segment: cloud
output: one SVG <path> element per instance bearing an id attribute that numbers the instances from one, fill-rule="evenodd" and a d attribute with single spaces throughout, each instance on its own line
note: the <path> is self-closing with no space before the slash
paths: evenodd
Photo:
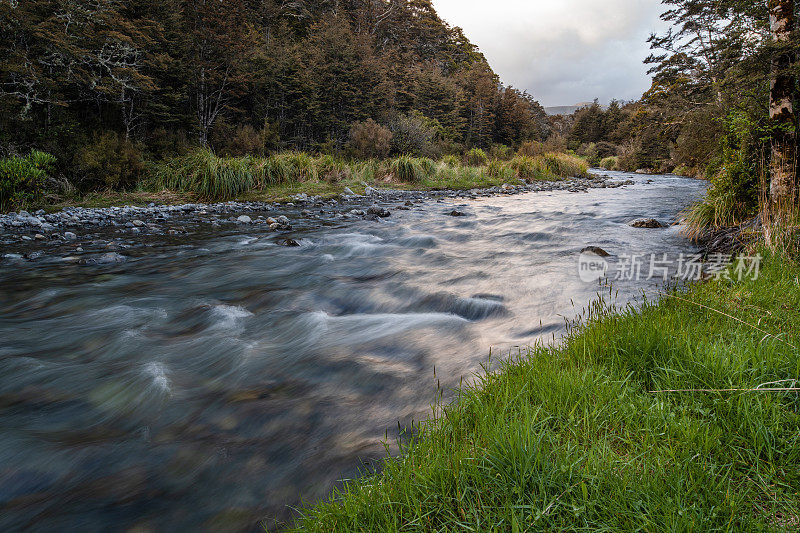
<path id="1" fill-rule="evenodd" d="M 442 18 L 454 26 L 461 26 L 471 41 L 480 47 L 494 69 L 505 83 L 530 92 L 545 105 L 569 105 L 598 98 L 604 102 L 613 99 L 637 99 L 650 85 L 642 60 L 650 53 L 645 39 L 654 31 L 662 31 L 664 26 L 657 16 L 664 10 L 659 0 L 500 0 L 434 0 L 434 5 Z"/>

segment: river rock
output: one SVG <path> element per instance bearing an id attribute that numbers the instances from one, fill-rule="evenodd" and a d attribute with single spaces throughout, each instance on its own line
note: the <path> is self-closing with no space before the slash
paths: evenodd
<path id="1" fill-rule="evenodd" d="M 244 224 L 247 224 L 252 223 L 252 218 L 246 215 L 242 215 L 237 218 L 237 222 Z"/>
<path id="2" fill-rule="evenodd" d="M 77 238 L 76 234 L 68 231 L 64 233 L 64 238 L 67 240 L 76 240 Z"/>
<path id="3" fill-rule="evenodd" d="M 282 215 L 278 217 L 277 216 L 277 221 L 279 224 L 286 225 L 290 224 L 290 221 L 286 216 Z"/>
<path id="4" fill-rule="evenodd" d="M 391 216 L 390 212 L 384 208 L 376 206 L 368 208 L 367 213 L 369 215 L 374 215 L 379 217 L 384 218 Z"/>
<path id="5" fill-rule="evenodd" d="M 114 252 L 110 252 L 102 254 L 98 257 L 91 258 L 86 260 L 86 264 L 112 264 L 123 263 L 128 259 L 126 257 Z"/>
<path id="6" fill-rule="evenodd" d="M 145 223 L 141 220 L 140 220 L 137 219 L 132 221 L 133 226 L 137 227 L 141 227 L 145 225 Z"/>
<path id="7" fill-rule="evenodd" d="M 378 190 L 372 187 L 368 186 L 365 189 L 365 193 L 363 193 L 367 196 L 379 195 L 379 194 Z"/>
<path id="8" fill-rule="evenodd" d="M 580 250 L 582 254 L 586 253 L 590 253 L 602 257 L 607 257 L 611 255 L 608 252 L 601 248 L 596 246 L 588 246 Z"/>
<path id="9" fill-rule="evenodd" d="M 356 196 L 356 195 L 349 187 L 345 187 L 343 191 L 343 194 L 347 196 Z"/>
<path id="10" fill-rule="evenodd" d="M 641 218 L 629 222 L 629 226 L 636 228 L 645 228 L 650 229 L 661 228 L 665 227 L 662 223 L 655 219 L 651 218 Z"/>
<path id="11" fill-rule="evenodd" d="M 454 217 L 462 217 L 467 216 L 466 213 L 463 212 L 458 210 L 453 210 L 449 212 L 448 215 Z"/>
<path id="12" fill-rule="evenodd" d="M 297 247 L 301 246 L 300 243 L 293 239 L 289 238 L 281 241 L 280 243 L 282 246 L 293 247 Z"/>

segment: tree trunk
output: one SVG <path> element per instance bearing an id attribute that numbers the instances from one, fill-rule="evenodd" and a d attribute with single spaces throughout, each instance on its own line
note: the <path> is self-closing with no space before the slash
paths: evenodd
<path id="1" fill-rule="evenodd" d="M 769 7 L 771 32 L 777 48 L 773 56 L 771 68 L 770 107 L 770 118 L 773 126 L 772 149 L 770 167 L 770 196 L 773 204 L 784 204 L 792 200 L 796 191 L 796 144 L 794 104 L 796 89 L 796 80 L 791 71 L 794 58 L 788 44 L 795 26 L 794 0 L 769 0 Z"/>

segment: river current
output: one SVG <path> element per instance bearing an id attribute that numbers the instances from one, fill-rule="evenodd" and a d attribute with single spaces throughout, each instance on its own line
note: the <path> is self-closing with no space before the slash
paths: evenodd
<path id="1" fill-rule="evenodd" d="M 467 200 L 430 201 L 377 222 L 349 222 L 324 228 L 297 226 L 292 234 L 300 247 L 279 246 L 274 235 L 246 226 L 219 235 L 211 232 L 180 242 L 169 240 L 132 251 L 127 263 L 104 265 L 0 262 L 0 530 L 120 531 L 254 530 L 262 520 L 271 525 L 292 518 L 291 506 L 325 497 L 338 481 L 386 455 L 381 440 L 394 440 L 400 427 L 426 417 L 437 394 L 437 380 L 446 391 L 509 351 L 542 340 L 552 342 L 601 289 L 578 275 L 578 257 L 585 246 L 599 246 L 611 254 L 608 261 L 612 268 L 628 255 L 675 257 L 696 249 L 671 222 L 705 190 L 703 182 L 675 176 L 641 176 L 609 172 L 614 179 L 632 179 L 637 183 L 620 189 L 592 189 L 585 193 L 545 192 Z M 613 281 L 618 304 L 626 304 L 643 291 L 656 292 L 664 279 L 648 279 L 644 267 L 640 277 Z M 668 224 L 662 229 L 631 228 L 629 220 L 650 216 Z M 466 216 L 450 216 L 455 208 Z"/>

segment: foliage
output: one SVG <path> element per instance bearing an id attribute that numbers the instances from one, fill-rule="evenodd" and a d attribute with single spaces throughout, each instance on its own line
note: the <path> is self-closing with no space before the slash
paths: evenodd
<path id="1" fill-rule="evenodd" d="M 382 159 L 388 156 L 391 146 L 393 135 L 389 129 L 380 125 L 370 118 L 366 121 L 353 124 L 350 130 L 349 137 L 350 135 L 349 145 L 356 156 L 362 159 Z"/>
<path id="2" fill-rule="evenodd" d="M 408 156 L 400 156 L 390 161 L 389 166 L 390 172 L 394 178 L 402 182 L 411 183 L 420 183 L 425 179 L 433 176 L 435 172 L 435 164 L 429 160 L 415 158 Z"/>
<path id="3" fill-rule="evenodd" d="M 144 164 L 141 153 L 134 143 L 113 131 L 107 131 L 95 137 L 93 142 L 86 145 L 76 153 L 72 164 L 79 175 L 79 184 L 86 189 L 95 190 L 100 188 L 119 189 L 128 189 L 136 185 L 144 169 Z"/>
<path id="4" fill-rule="evenodd" d="M 434 406 L 432 420 L 406 429 L 398 458 L 387 458 L 377 472 L 334 491 L 331 500 L 300 512 L 296 526 L 303 531 L 498 530 L 506 531 L 759 530 L 791 529 L 800 509 L 796 495 L 800 487 L 794 468 L 800 458 L 800 423 L 795 392 L 721 392 L 727 389 L 752 389 L 769 382 L 772 387 L 791 386 L 800 358 L 800 315 L 785 310 L 800 308 L 797 265 L 769 254 L 760 279 L 735 282 L 723 280 L 695 286 L 687 293 L 615 312 L 601 301 L 591 305 L 582 324 L 557 346 L 536 346 L 497 364 L 499 368 L 458 389 L 453 404 Z M 655 392 L 650 391 L 708 389 L 713 392 Z"/>
<path id="5" fill-rule="evenodd" d="M 51 176 L 55 169 L 56 158 L 50 154 L 33 149 L 28 155 L 23 157 L 15 156 L 0 158 L 0 213 L 11 209 L 24 207 L 29 203 L 37 201 L 43 193 L 47 178 Z"/>
<path id="6" fill-rule="evenodd" d="M 419 157 L 436 157 L 438 151 L 436 143 L 442 127 L 436 122 L 415 111 L 408 115 L 401 115 L 391 122 L 390 129 L 393 134 L 392 141 L 392 148 L 394 153 Z"/>
<path id="7" fill-rule="evenodd" d="M 158 169 L 157 176 L 161 184 L 166 188 L 193 193 L 204 199 L 211 200 L 220 200 L 231 199 L 251 189 L 255 183 L 253 168 L 253 160 L 248 157 L 219 157 L 210 150 L 206 149 L 199 149 L 191 152 L 185 156 L 163 164 Z"/>
<path id="8" fill-rule="evenodd" d="M 600 161 L 599 166 L 607 170 L 619 170 L 619 158 L 616 156 L 610 156 L 604 158 Z"/>
<path id="9" fill-rule="evenodd" d="M 472 166 L 483 166 L 487 164 L 489 160 L 488 156 L 485 151 L 479 148 L 474 148 L 465 153 L 465 164 Z"/>
<path id="10" fill-rule="evenodd" d="M 584 161 L 577 157 L 568 154 L 551 152 L 540 156 L 546 169 L 553 175 L 563 177 L 588 177 L 588 166 Z"/>
<path id="11" fill-rule="evenodd" d="M 457 167 L 461 165 L 461 160 L 458 156 L 454 155 L 445 155 L 439 160 L 443 165 L 451 167 Z"/>

